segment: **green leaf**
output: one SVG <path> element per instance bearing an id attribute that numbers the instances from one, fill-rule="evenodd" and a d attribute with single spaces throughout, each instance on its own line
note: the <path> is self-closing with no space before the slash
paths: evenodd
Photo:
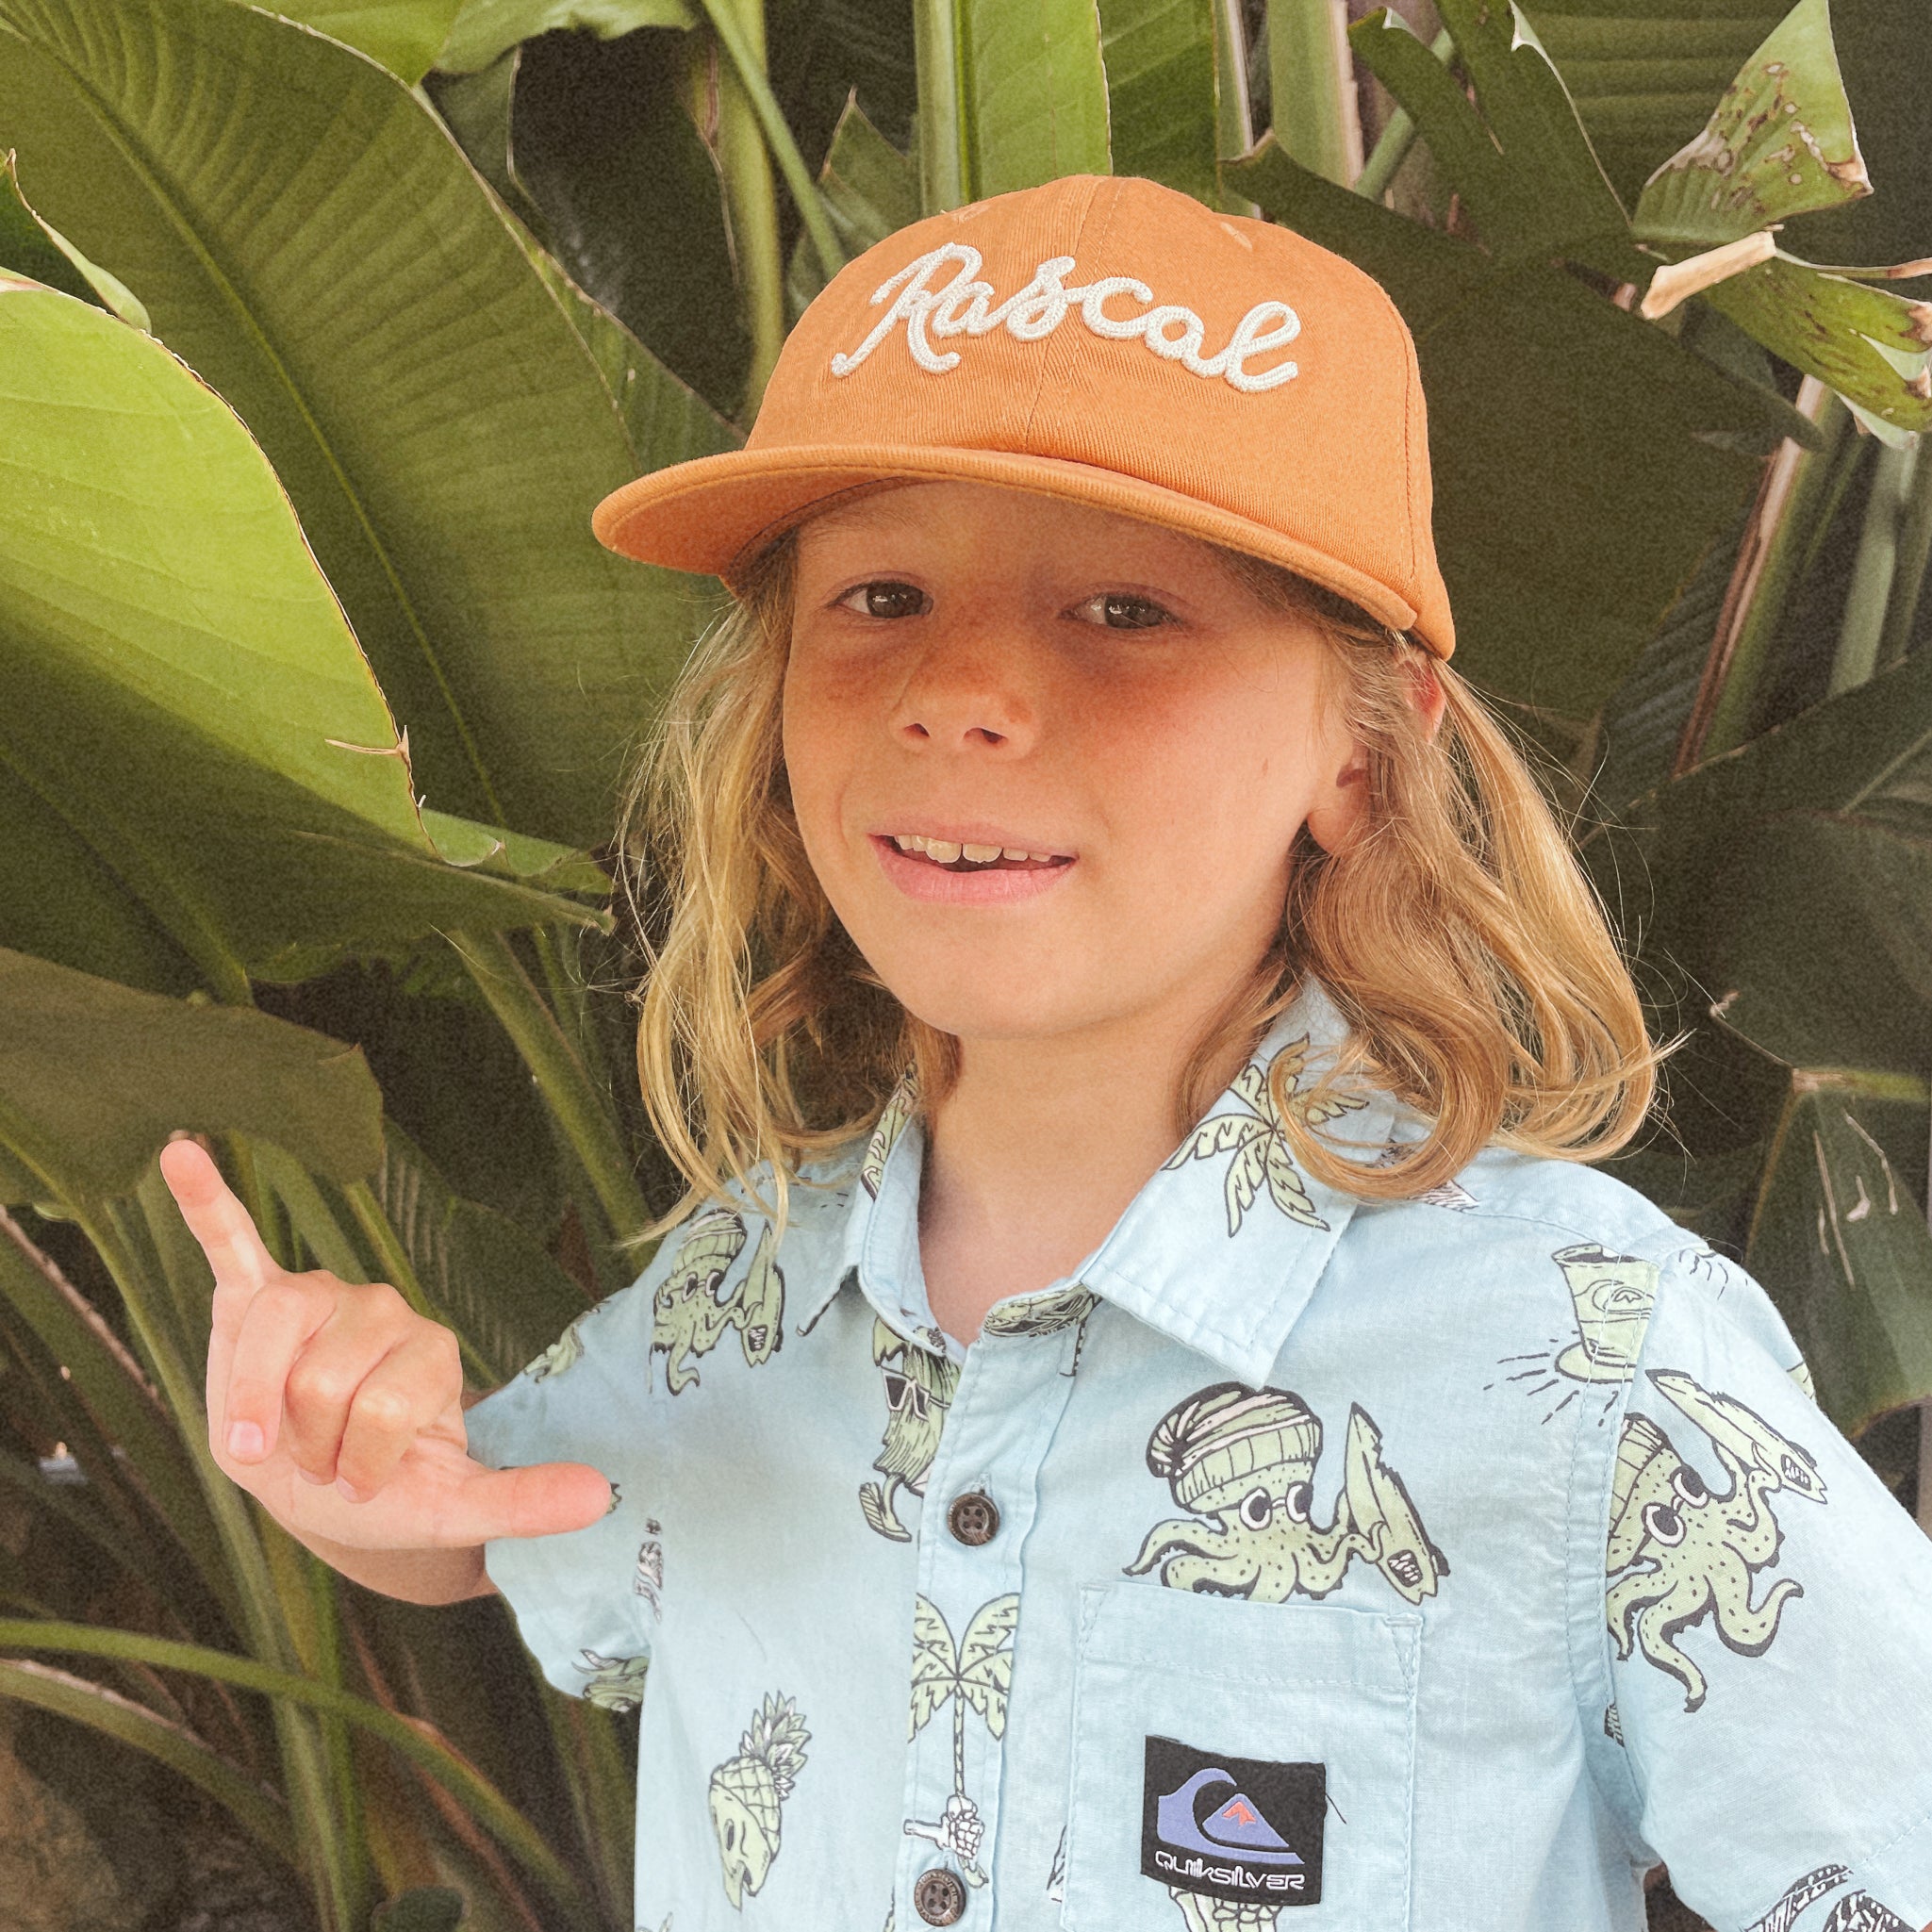
<path id="1" fill-rule="evenodd" d="M 249 1009 L 188 1003 L 140 992 L 0 949 L 0 1142 L 71 1201 L 129 1194 L 173 1128 L 216 1134 L 234 1131 L 272 1142 L 317 1173 L 343 1181 L 370 1175 L 381 1158 L 380 1096 L 358 1050 Z"/>
<path id="2" fill-rule="evenodd" d="M 1354 261 L 1383 284 L 1415 339 L 1428 407 L 1437 551 L 1457 613 L 1458 669 L 1493 694 L 1576 720 L 1592 717 L 1632 663 L 1715 534 L 1728 526 L 1760 471 L 1758 454 L 1787 431 L 1815 443 L 1819 433 L 1777 396 L 1726 374 L 1554 267 L 1498 268 L 1477 249 L 1321 180 L 1265 142 L 1224 175 L 1273 216 Z"/>
<path id="3" fill-rule="evenodd" d="M 443 73 L 466 75 L 488 66 L 511 47 L 553 29 L 576 28 L 608 41 L 645 27 L 688 29 L 696 24 L 698 11 L 684 0 L 464 0 L 433 64 Z"/>
<path id="4" fill-rule="evenodd" d="M 1909 1184 L 1896 1172 L 1867 1119 L 1877 1103 L 1814 1075 L 1799 1073 L 1778 1129 L 1743 1261 L 1775 1300 L 1812 1371 L 1821 1405 L 1844 1432 L 1855 1436 L 1881 1413 L 1932 1395 L 1932 1233 Z"/>
<path id="5" fill-rule="evenodd" d="M 1439 10 L 1476 92 L 1482 115 L 1501 152 L 1515 194 L 1507 236 L 1497 237 L 1511 254 L 1574 247 L 1588 237 L 1609 236 L 1620 241 L 1627 232 L 1627 215 L 1598 161 L 1566 88 L 1530 22 L 1513 0 L 1443 0 Z"/>
<path id="6" fill-rule="evenodd" d="M 463 5 L 463 0 L 283 0 L 273 10 L 364 53 L 409 85 L 418 82 L 434 62 Z"/>
<path id="7" fill-rule="evenodd" d="M 1932 1067 L 1932 968 L 1928 968 L 1926 907 L 1932 896 L 1932 657 L 1922 653 L 1684 776 L 1644 802 L 1645 862 L 1654 884 L 1653 942 L 1720 995 L 1725 1022 L 1791 1066 L 1856 1065 L 1924 1077 Z"/>
<path id="8" fill-rule="evenodd" d="M 1350 29 L 1350 44 L 1412 118 L 1440 167 L 1459 190 L 1493 256 L 1504 260 L 1585 249 L 1593 241 L 1620 248 L 1627 235 L 1627 214 L 1599 165 L 1561 80 L 1521 9 L 1451 0 L 1441 10 L 1477 92 L 1480 112 L 1465 98 L 1461 85 L 1396 14 L 1379 8 Z"/>
<path id="9" fill-rule="evenodd" d="M 98 304 L 129 324 L 145 330 L 150 325 L 145 308 L 118 279 L 81 254 L 67 239 L 40 220 L 20 191 L 13 150 L 4 152 L 4 171 L 0 171 L 0 270 L 8 269 L 78 298 Z"/>
<path id="10" fill-rule="evenodd" d="M 685 655 L 693 619 L 686 590 L 670 576 L 604 552 L 588 526 L 596 501 L 636 474 L 625 422 L 577 330 L 481 182 L 421 99 L 361 55 L 265 12 L 222 0 L 0 0 L 0 122 L 19 149 L 21 183 L 46 219 L 141 292 L 159 334 L 245 420 L 297 506 L 305 534 L 409 735 L 416 785 L 438 810 L 589 847 L 607 835 L 610 792 L 628 744 Z M 245 193 L 232 170 L 209 166 L 210 154 L 247 154 Z"/>
<path id="11" fill-rule="evenodd" d="M 966 140 L 971 170 L 966 199 L 979 199 L 1076 173 L 1111 173 L 1107 74 L 1101 54 L 1101 23 L 1093 0 L 936 0 L 953 13 L 964 58 Z"/>
<path id="12" fill-rule="evenodd" d="M 1216 89 L 1214 0 L 1098 0 L 1110 124 L 1113 173 L 1151 177 L 1214 206 L 1218 205 L 1216 164 Z"/>
<path id="13" fill-rule="evenodd" d="M 1701 297 L 1793 366 L 1819 377 L 1842 397 L 1902 433 L 1932 429 L 1932 304 L 1909 301 L 1869 283 L 1826 273 L 1780 251 L 1769 259 L 1701 291 Z"/>
<path id="14" fill-rule="evenodd" d="M 340 1719 L 393 1747 L 406 1760 L 438 1782 L 529 1872 L 545 1885 L 569 1915 L 566 1924 L 589 1925 L 594 1918 L 580 1883 L 505 1795 L 445 1742 L 436 1726 L 420 1719 L 406 1719 L 331 1684 L 203 1645 L 155 1637 L 142 1632 L 64 1622 L 0 1618 L 0 1648 L 67 1651 L 135 1660 L 241 1687 Z"/>
<path id="15" fill-rule="evenodd" d="M 1633 214 L 1633 228 L 1640 239 L 1690 252 L 1714 246 L 1799 214 L 1857 199 L 1873 191 L 1858 145 L 1835 52 L 1827 0 L 1799 0 L 1730 81 L 1701 133 L 1658 167 L 1645 183 Z"/>
<path id="16" fill-rule="evenodd" d="M 205 1744 L 184 1726 L 113 1690 L 38 1660 L 0 1659 L 0 1696 L 55 1711 L 163 1762 L 210 1797 L 266 1850 L 291 1868 L 299 1868 L 300 1857 L 288 1805 L 277 1795 Z"/>
<path id="17" fill-rule="evenodd" d="M 497 126 L 479 109 L 467 136 L 484 142 L 477 158 L 502 190 L 507 176 L 512 206 L 537 211 L 537 236 L 557 259 L 548 273 L 566 271 L 578 294 L 611 313 L 661 365 L 650 388 L 676 388 L 687 383 L 718 411 L 735 414 L 742 403 L 751 350 L 717 163 L 686 110 L 688 65 L 703 49 L 681 32 L 646 30 L 606 42 L 580 35 L 556 36 L 520 48 L 503 98 L 506 118 Z M 735 443 L 736 434 L 713 416 L 708 453 Z"/>
<path id="18" fill-rule="evenodd" d="M 582 860 L 569 850 L 418 813 L 407 759 L 385 702 L 266 460 L 223 402 L 155 339 L 57 291 L 17 287 L 0 298 L 0 669 L 11 701 L 0 713 L 0 795 L 23 801 L 33 847 L 0 860 L 0 937 L 74 966 L 174 990 L 190 960 L 207 983 L 232 992 L 239 971 L 294 945 L 401 938 L 443 925 L 596 917 L 553 889 L 595 890 Z"/>
<path id="19" fill-rule="evenodd" d="M 917 173 L 910 158 L 892 147 L 860 108 L 855 96 L 850 100 L 837 124 L 818 183 L 834 229 L 849 259 L 920 217 Z M 827 282 L 817 255 L 801 233 L 794 247 L 787 272 L 787 297 L 794 322 Z"/>
<path id="20" fill-rule="evenodd" d="M 384 1122 L 384 1154 L 373 1188 L 438 1318 L 454 1329 L 500 1385 L 513 1378 L 586 1310 L 585 1293 L 529 1231 L 501 1213 L 457 1197 L 394 1121 Z"/>

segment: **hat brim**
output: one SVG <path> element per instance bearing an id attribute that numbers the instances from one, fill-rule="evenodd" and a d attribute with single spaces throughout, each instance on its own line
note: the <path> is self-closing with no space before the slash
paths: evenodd
<path id="1" fill-rule="evenodd" d="M 607 495 L 593 511 L 592 529 L 603 546 L 631 558 L 677 570 L 715 575 L 733 586 L 766 546 L 834 502 L 900 482 L 941 479 L 977 481 L 1129 515 L 1283 566 L 1346 597 L 1395 630 L 1409 631 L 1418 619 L 1414 606 L 1380 581 L 1290 536 L 1188 495 L 1118 471 L 1066 459 L 977 448 L 822 445 L 739 451 L 690 460 L 640 477 Z M 1442 655 L 1438 643 L 1418 632 L 1417 641 Z"/>

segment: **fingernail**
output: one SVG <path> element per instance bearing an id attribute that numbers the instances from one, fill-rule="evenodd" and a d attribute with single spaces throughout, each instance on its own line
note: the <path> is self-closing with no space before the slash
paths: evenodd
<path id="1" fill-rule="evenodd" d="M 325 1476 L 317 1474 L 298 1464 L 298 1472 L 304 1480 L 315 1486 L 327 1486 L 332 1480 Z"/>
<path id="2" fill-rule="evenodd" d="M 360 1503 L 367 1499 L 363 1493 L 352 1486 L 345 1478 L 338 1478 L 334 1486 L 352 1502 Z"/>
<path id="3" fill-rule="evenodd" d="M 606 1515 L 615 1511 L 619 1506 L 621 1499 L 620 1489 L 617 1481 L 610 1481 L 611 1496 L 606 1511 Z"/>
<path id="4" fill-rule="evenodd" d="M 230 1454 L 239 1458 L 256 1458 L 264 1452 L 265 1439 L 260 1426 L 253 1422 L 235 1422 L 230 1425 L 228 1432 L 228 1448 Z"/>

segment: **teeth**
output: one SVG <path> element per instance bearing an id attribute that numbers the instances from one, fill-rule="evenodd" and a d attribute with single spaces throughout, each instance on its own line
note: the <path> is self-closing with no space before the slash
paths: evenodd
<path id="1" fill-rule="evenodd" d="M 1051 863 L 1051 853 L 1033 853 L 1016 848 L 1002 848 L 992 845 L 954 842 L 917 835 L 893 834 L 894 843 L 900 850 L 921 852 L 940 865 L 952 865 L 964 858 L 966 862 L 979 865 L 992 864 L 1003 859 L 1013 862 Z"/>

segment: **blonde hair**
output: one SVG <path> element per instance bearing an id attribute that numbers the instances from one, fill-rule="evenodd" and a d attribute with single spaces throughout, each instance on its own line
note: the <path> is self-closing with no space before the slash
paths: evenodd
<path id="1" fill-rule="evenodd" d="M 1343 852 L 1330 853 L 1301 828 L 1279 933 L 1250 983 L 1205 1032 L 1175 1096 L 1177 1140 L 1213 1103 L 1234 1041 L 1251 1048 L 1312 972 L 1351 1027 L 1350 1039 L 1312 1089 L 1288 1092 L 1289 1055 L 1273 1063 L 1274 1098 L 1295 1157 L 1321 1181 L 1362 1197 L 1402 1198 L 1440 1185 L 1491 1141 L 1531 1154 L 1588 1162 L 1617 1151 L 1638 1132 L 1654 1097 L 1657 1067 L 1676 1044 L 1652 1046 L 1639 997 L 1601 908 L 1541 789 L 1501 724 L 1466 683 L 1428 651 L 1337 595 L 1277 565 L 1209 545 L 1266 608 L 1311 622 L 1330 645 L 1329 696 L 1367 751 L 1365 818 Z M 624 793 L 618 847 L 619 877 L 646 972 L 636 990 L 638 1078 L 652 1127 L 690 1191 L 653 1233 L 732 1181 L 761 1201 L 751 1172 L 768 1162 L 780 1216 L 801 1163 L 847 1145 L 873 1123 L 909 1064 L 928 1105 L 945 1094 L 959 1072 L 959 1043 L 905 1013 L 850 943 L 808 864 L 788 796 L 779 726 L 792 609 L 794 539 L 786 536 L 761 555 L 689 659 Z M 1389 1164 L 1369 1166 L 1334 1150 L 1308 1123 L 1313 1101 L 1359 1072 L 1428 1117 L 1428 1131 Z M 1415 676 L 1434 676 L 1446 702 L 1432 735 L 1412 690 Z"/>

